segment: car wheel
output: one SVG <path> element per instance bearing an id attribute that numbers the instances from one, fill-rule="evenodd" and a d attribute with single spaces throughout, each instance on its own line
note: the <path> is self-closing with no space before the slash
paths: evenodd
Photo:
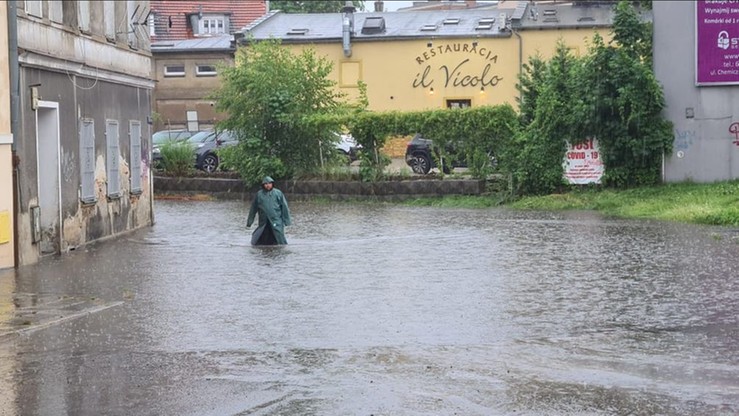
<path id="1" fill-rule="evenodd" d="M 422 155 L 417 155 L 419 156 L 415 156 L 411 159 L 411 163 L 410 165 L 413 172 L 419 174 L 428 174 L 431 169 L 431 162 L 427 157 Z"/>
<path id="2" fill-rule="evenodd" d="M 344 157 L 345 161 L 347 164 L 351 164 L 353 160 L 350 154 L 342 150 L 340 150 L 340 154 Z"/>
<path id="3" fill-rule="evenodd" d="M 219 162 L 217 156 L 213 154 L 209 154 L 203 159 L 202 168 L 205 172 L 211 173 L 215 172 L 218 167 Z"/>

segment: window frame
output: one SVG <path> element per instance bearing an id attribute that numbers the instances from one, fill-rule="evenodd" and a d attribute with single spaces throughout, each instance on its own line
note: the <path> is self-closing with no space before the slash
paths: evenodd
<path id="1" fill-rule="evenodd" d="M 472 98 L 448 98 L 444 100 L 445 108 L 454 110 L 459 109 L 472 108 Z"/>
<path id="2" fill-rule="evenodd" d="M 106 119 L 106 192 L 108 199 L 118 199 L 121 197 L 120 176 L 120 148 L 119 125 L 118 120 Z"/>
<path id="3" fill-rule="evenodd" d="M 91 29 L 91 5 L 89 0 L 78 0 L 77 5 L 77 9 L 78 27 L 81 32 L 86 33 L 90 33 Z"/>
<path id="4" fill-rule="evenodd" d="M 164 64 L 163 67 L 163 73 L 164 77 L 168 78 L 185 77 L 186 75 L 186 64 Z M 170 71 L 169 69 L 175 67 L 182 67 L 182 71 Z"/>
<path id="5" fill-rule="evenodd" d="M 208 77 L 217 76 L 218 74 L 217 70 L 216 65 L 212 64 L 196 64 L 196 76 L 201 77 Z M 203 71 L 202 72 L 201 67 L 207 67 L 212 68 L 212 71 Z"/>
<path id="6" fill-rule="evenodd" d="M 84 205 L 97 203 L 97 196 L 95 190 L 95 166 L 96 162 L 95 149 L 95 124 L 93 119 L 81 118 L 79 131 L 80 147 L 80 202 Z"/>
<path id="7" fill-rule="evenodd" d="M 130 194 L 137 195 L 141 194 L 143 192 L 142 181 L 142 142 L 141 138 L 142 134 L 142 123 L 138 120 L 129 120 L 129 150 Z"/>
<path id="8" fill-rule="evenodd" d="M 225 15 L 216 15 L 205 15 L 198 20 L 198 35 L 213 35 L 228 34 L 229 32 L 226 26 L 227 20 Z M 213 22 L 213 29 L 212 31 L 209 23 L 206 27 L 206 22 Z M 217 30 L 219 29 L 219 23 L 221 31 Z"/>
<path id="9" fill-rule="evenodd" d="M 149 36 L 152 37 L 156 36 L 156 27 L 157 13 L 153 12 L 151 12 L 147 19 L 147 21 Z"/>
<path id="10" fill-rule="evenodd" d="M 116 25 L 115 16 L 116 6 L 114 0 L 103 0 L 103 27 L 104 35 L 108 41 L 115 42 L 116 40 Z"/>
<path id="11" fill-rule="evenodd" d="M 24 10 L 26 14 L 34 17 L 43 18 L 43 7 L 42 0 L 26 0 L 24 6 Z"/>
<path id="12" fill-rule="evenodd" d="M 48 8 L 49 20 L 54 23 L 63 24 L 64 22 L 64 16 L 63 7 L 64 5 L 62 0 L 48 0 Z"/>

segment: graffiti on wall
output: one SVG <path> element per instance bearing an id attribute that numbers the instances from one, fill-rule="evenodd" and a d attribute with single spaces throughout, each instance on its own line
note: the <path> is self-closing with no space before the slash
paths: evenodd
<path id="1" fill-rule="evenodd" d="M 728 131 L 735 136 L 734 137 L 733 143 L 738 146 L 739 146 L 739 122 L 735 122 L 731 124 L 730 125 Z"/>
<path id="2" fill-rule="evenodd" d="M 693 144 L 693 143 L 696 138 L 696 132 L 693 130 L 685 130 L 675 129 L 675 133 L 674 148 L 676 156 L 680 159 L 685 158 L 685 151 L 689 149 Z"/>

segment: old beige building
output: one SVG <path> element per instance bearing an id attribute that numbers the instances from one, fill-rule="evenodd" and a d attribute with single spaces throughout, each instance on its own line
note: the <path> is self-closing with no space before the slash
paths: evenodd
<path id="1" fill-rule="evenodd" d="M 263 0 L 186 0 L 174 1 L 152 0 L 151 6 L 154 23 L 151 29 L 153 68 L 153 75 L 156 81 L 153 107 L 154 115 L 154 131 L 166 129 L 184 129 L 195 131 L 210 128 L 225 115 L 216 113 L 214 103 L 208 96 L 222 84 L 218 73 L 221 65 L 232 65 L 234 55 L 233 34 L 266 13 L 267 3 Z"/>
<path id="2" fill-rule="evenodd" d="M 9 73 L 10 69 L 9 65 L 0 65 L 0 269 L 13 267 L 15 254 L 14 246 L 13 203 L 12 156 L 13 136 L 11 132 L 10 89 Z M 8 30 L 0 30 L 0 62 L 8 63 Z M 8 28 L 8 9 L 4 3 L 0 8 L 0 28 Z"/>
<path id="3" fill-rule="evenodd" d="M 357 97 L 360 81 L 366 84 L 370 109 L 377 111 L 410 111 L 439 108 L 451 108 L 506 104 L 516 105 L 518 77 L 529 58 L 538 54 L 547 60 L 555 52 L 557 42 L 562 41 L 577 55 L 585 53 L 588 44 L 596 33 L 609 40 L 614 15 L 612 4 L 580 2 L 549 2 L 507 1 L 491 7 L 457 8 L 439 10 L 359 13 L 349 8 L 344 13 L 290 14 L 274 11 L 245 28 L 237 37 L 239 44 L 247 46 L 250 42 L 276 38 L 292 50 L 313 49 L 333 63 L 332 77 L 340 91 L 350 97 Z"/>
<path id="4" fill-rule="evenodd" d="M 19 108 L 13 133 L 15 154 L 18 164 L 14 190 L 17 200 L 15 213 L 17 266 L 34 263 L 44 256 L 63 253 L 92 242 L 117 236 L 152 223 L 152 185 L 150 171 L 150 124 L 152 91 L 150 43 L 148 25 L 149 0 L 109 1 L 71 0 L 67 1 L 26 0 L 9 2 L 16 7 L 15 29 L 18 42 L 17 63 Z"/>
<path id="5" fill-rule="evenodd" d="M 207 97 L 222 84 L 218 73 L 222 65 L 233 65 L 234 49 L 231 45 L 231 36 L 208 37 L 210 38 L 159 42 L 152 45 L 153 61 L 153 70 L 157 85 L 153 104 L 156 115 L 154 122 L 154 131 L 183 128 L 192 131 L 196 131 L 214 127 L 215 122 L 223 119 L 223 114 L 218 114 L 215 110 L 214 102 Z"/>

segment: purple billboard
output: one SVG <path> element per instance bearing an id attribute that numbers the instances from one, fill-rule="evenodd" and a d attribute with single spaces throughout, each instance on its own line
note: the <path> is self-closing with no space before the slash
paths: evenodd
<path id="1" fill-rule="evenodd" d="M 739 84 L 739 0 L 698 0 L 696 4 L 696 85 L 716 85 Z"/>

